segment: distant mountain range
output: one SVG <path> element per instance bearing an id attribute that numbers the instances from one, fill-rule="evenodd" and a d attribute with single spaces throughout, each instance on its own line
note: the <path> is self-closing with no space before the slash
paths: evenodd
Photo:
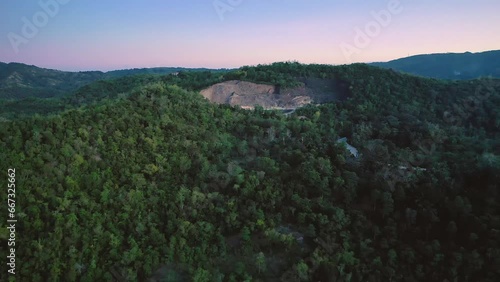
<path id="1" fill-rule="evenodd" d="M 0 98 L 7 99 L 21 99 L 29 97 L 46 98 L 59 97 L 91 83 L 100 80 L 112 79 L 127 76 L 145 74 L 153 74 L 164 75 L 182 71 L 198 71 L 211 70 L 204 68 L 192 68 L 170 67 L 148 68 L 119 70 L 104 72 L 98 71 L 70 72 L 41 68 L 35 66 L 18 63 L 4 63 L 0 62 Z"/>
<path id="2" fill-rule="evenodd" d="M 211 69 L 199 68 L 165 67 L 118 70 L 106 72 L 96 71 L 70 72 L 41 68 L 35 66 L 18 63 L 0 63 L 0 99 L 22 99 L 31 97 L 44 98 L 60 97 L 70 94 L 80 88 L 93 82 L 135 75 L 148 74 L 165 75 L 181 71 L 215 71 Z M 377 62 L 370 65 L 394 70 L 419 76 L 443 79 L 465 80 L 488 76 L 500 78 L 500 50 L 477 53 L 453 53 L 420 55 L 403 58 L 387 62 Z M 230 71 L 225 68 L 218 71 Z"/>
<path id="3" fill-rule="evenodd" d="M 371 65 L 380 67 L 393 69 L 399 71 L 415 75 L 440 79 L 466 80 L 481 77 L 491 76 L 496 78 L 500 78 L 500 50 L 477 53 L 468 52 L 464 53 L 452 53 L 430 54 L 412 56 L 386 62 L 381 62 L 371 63 Z"/>

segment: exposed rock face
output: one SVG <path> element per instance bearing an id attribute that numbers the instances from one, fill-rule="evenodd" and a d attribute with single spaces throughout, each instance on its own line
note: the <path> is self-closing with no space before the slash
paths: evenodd
<path id="1" fill-rule="evenodd" d="M 303 85 L 301 86 L 289 89 L 280 89 L 274 85 L 260 84 L 249 82 L 236 80 L 219 83 L 205 89 L 200 92 L 203 96 L 212 102 L 221 104 L 238 105 L 246 109 L 252 109 L 257 105 L 261 106 L 266 109 L 294 109 L 312 103 L 322 103 L 335 101 L 339 95 L 336 83 L 332 80 L 322 79 L 308 79 L 303 81 Z"/>
<path id="2" fill-rule="evenodd" d="M 276 86 L 273 85 L 259 84 L 243 81 L 234 80 L 216 84 L 200 92 L 203 96 L 212 102 L 222 104 L 239 105 L 243 108 L 253 108 L 255 105 L 259 105 L 265 108 L 295 108 L 312 102 L 309 96 L 305 96 L 295 95 L 290 93 L 286 94 L 284 93 L 280 94 Z"/>
<path id="3" fill-rule="evenodd" d="M 238 81 L 234 80 L 216 84 L 200 92 L 206 98 L 213 102 L 223 104 L 239 105 L 246 100 L 250 100 L 247 98 L 255 98 L 255 96 L 276 94 L 276 87 L 272 85 L 259 84 L 248 82 L 242 81 Z M 246 95 L 247 99 L 243 99 Z"/>

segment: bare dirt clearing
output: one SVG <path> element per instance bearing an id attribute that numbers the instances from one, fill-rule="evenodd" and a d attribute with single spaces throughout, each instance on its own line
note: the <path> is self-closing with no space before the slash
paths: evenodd
<path id="1" fill-rule="evenodd" d="M 266 109 L 294 109 L 312 103 L 327 103 L 345 99 L 348 95 L 348 89 L 345 84 L 332 79 L 308 78 L 301 80 L 301 86 L 293 88 L 282 89 L 278 86 L 265 84 L 259 84 L 245 81 L 235 80 L 218 83 L 199 92 L 211 102 L 222 104 L 238 105 L 244 108 L 251 109 L 258 105 Z"/>

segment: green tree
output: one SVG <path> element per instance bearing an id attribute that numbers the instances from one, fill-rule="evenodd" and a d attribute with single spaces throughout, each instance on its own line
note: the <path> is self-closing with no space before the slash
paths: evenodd
<path id="1" fill-rule="evenodd" d="M 256 266 L 257 268 L 259 273 L 266 271 L 267 265 L 265 256 L 263 252 L 259 252 L 256 257 L 256 262 L 255 260 Z"/>
<path id="2" fill-rule="evenodd" d="M 301 281 L 308 281 L 309 279 L 309 268 L 307 264 L 302 260 L 296 265 L 296 268 L 298 276 Z"/>
<path id="3" fill-rule="evenodd" d="M 193 282 L 211 282 L 212 277 L 209 271 L 206 270 L 202 268 L 198 268 L 195 272 L 193 276 Z"/>

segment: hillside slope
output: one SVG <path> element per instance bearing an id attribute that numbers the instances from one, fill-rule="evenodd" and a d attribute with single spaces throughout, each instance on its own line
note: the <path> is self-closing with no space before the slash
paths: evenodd
<path id="1" fill-rule="evenodd" d="M 191 69 L 187 68 L 172 67 L 154 68 L 130 69 L 105 72 L 97 71 L 75 72 L 70 72 L 41 68 L 35 66 L 16 63 L 10 63 L 8 64 L 0 62 L 0 99 L 48 98 L 55 98 L 68 95 L 79 88 L 96 81 L 103 80 L 115 79 L 127 76 L 142 75 L 164 75 L 174 73 L 181 71 L 207 71 L 210 69 L 200 68 L 195 68 Z"/>
<path id="2" fill-rule="evenodd" d="M 94 81 L 102 79 L 104 73 L 95 71 L 93 72 L 67 72 L 55 70 L 39 68 L 35 66 L 31 66 L 17 63 L 11 63 L 7 64 L 3 63 L 0 66 L 0 99 L 21 99 L 29 97 L 47 98 L 60 96 Z"/>
<path id="3" fill-rule="evenodd" d="M 130 93 L 91 100 L 95 93 L 99 96 L 98 84 L 88 98 L 92 103 L 52 115 L 0 120 L 0 171 L 15 169 L 15 177 L 0 177 L 0 184 L 15 183 L 17 227 L 16 258 L 25 258 L 15 277 L 22 281 L 146 281 L 151 277 L 182 281 L 499 281 L 500 271 L 500 80 L 444 81 L 420 78 L 361 64 L 334 67 L 330 66 L 279 63 L 243 68 L 225 77 L 208 73 L 188 73 L 141 85 L 143 80 L 132 80 Z M 290 116 L 258 108 L 247 110 L 207 101 L 198 91 L 188 91 L 180 87 L 200 89 L 237 76 L 260 83 L 296 87 L 294 77 L 341 80 L 350 98 L 338 103 L 303 106 Z M 0 239 L 4 251 L 9 236 L 5 225 L 8 213 L 0 213 L 1 228 Z M 346 137 L 359 152 L 359 158 L 352 158 L 340 137 Z M 0 201 L 7 203 L 8 193 L 0 193 Z M 0 281 L 7 281 L 6 272 L 0 272 Z M 109 94 L 117 87 L 102 90 Z"/>
<path id="4" fill-rule="evenodd" d="M 447 79 L 464 80 L 490 76 L 496 78 L 500 78 L 500 50 L 477 53 L 454 53 L 432 54 L 418 55 L 385 62 L 372 63 L 371 65 L 385 68 L 389 68 L 411 74 L 427 77 L 442 79 Z"/>

